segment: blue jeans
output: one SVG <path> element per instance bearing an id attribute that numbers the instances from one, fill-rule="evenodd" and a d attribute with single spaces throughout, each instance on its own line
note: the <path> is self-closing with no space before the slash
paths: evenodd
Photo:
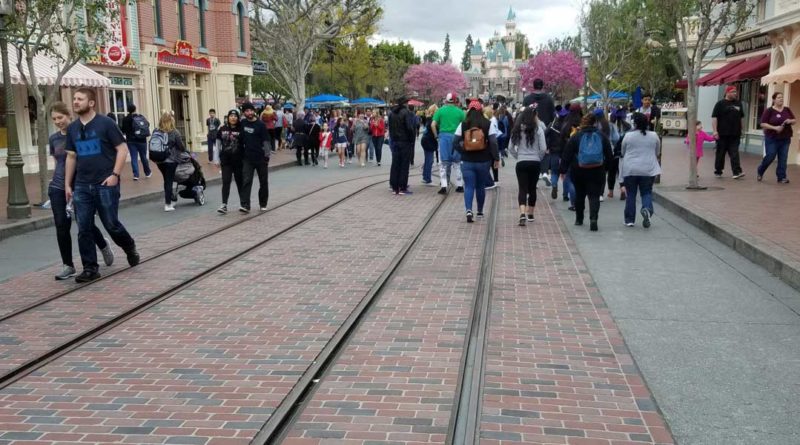
<path id="1" fill-rule="evenodd" d="M 560 155 L 551 153 L 548 156 L 549 161 L 549 165 L 542 165 L 542 172 L 546 173 L 549 170 L 551 178 L 551 183 L 552 187 L 557 188 L 558 186 L 559 171 L 560 161 Z"/>
<path id="2" fill-rule="evenodd" d="M 624 219 L 625 223 L 635 223 L 636 215 L 636 200 L 637 190 L 641 196 L 642 208 L 648 209 L 652 215 L 654 211 L 652 200 L 652 190 L 654 181 L 654 177 L 648 176 L 626 176 L 624 179 L 624 184 L 626 188 L 626 201 L 624 213 Z"/>
<path id="3" fill-rule="evenodd" d="M 472 210 L 473 197 L 477 198 L 477 212 L 483 212 L 485 197 L 485 189 L 486 185 L 485 180 L 489 175 L 490 161 L 485 162 L 462 162 L 462 172 L 464 180 L 464 194 L 465 208 L 468 212 Z"/>
<path id="4" fill-rule="evenodd" d="M 570 205 L 573 206 L 575 205 L 575 201 L 576 195 L 575 188 L 572 179 L 571 173 L 569 170 L 565 175 L 563 181 L 563 194 L 569 198 Z"/>
<path id="5" fill-rule="evenodd" d="M 137 157 L 141 160 L 145 175 L 148 176 L 151 174 L 151 169 L 147 157 L 147 145 L 143 142 L 129 142 L 127 143 L 131 160 L 131 165 L 134 179 L 140 177 Z"/>
<path id="6" fill-rule="evenodd" d="M 781 139 L 765 138 L 765 155 L 761 163 L 758 168 L 758 175 L 763 176 L 765 172 L 777 156 L 778 159 L 778 164 L 776 170 L 776 174 L 779 181 L 786 178 L 788 152 L 791 139 Z"/>
<path id="7" fill-rule="evenodd" d="M 448 187 L 452 174 L 455 173 L 455 182 L 457 186 L 461 186 L 460 154 L 453 148 L 454 138 L 454 134 L 450 133 L 439 133 L 438 136 L 440 163 L 440 182 L 442 187 Z M 453 173 L 453 168 L 458 169 Z"/>
<path id="8" fill-rule="evenodd" d="M 135 242 L 118 218 L 118 209 L 120 193 L 119 185 L 112 187 L 95 184 L 76 183 L 73 192 L 73 200 L 78 226 L 78 240 L 79 250 L 84 270 L 97 271 L 98 269 L 95 236 L 95 214 L 98 215 L 105 229 L 114 242 L 127 253 L 135 248 Z"/>
<path id="9" fill-rule="evenodd" d="M 384 137 L 382 136 L 377 137 L 373 136 L 371 139 L 372 144 L 370 147 L 370 161 L 373 157 L 373 149 L 374 151 L 374 157 L 377 163 L 380 163 L 382 159 L 382 149 L 384 142 Z"/>
<path id="10" fill-rule="evenodd" d="M 432 170 L 434 155 L 434 151 L 424 151 L 424 161 L 422 174 L 422 178 L 423 182 L 428 183 L 432 183 Z"/>

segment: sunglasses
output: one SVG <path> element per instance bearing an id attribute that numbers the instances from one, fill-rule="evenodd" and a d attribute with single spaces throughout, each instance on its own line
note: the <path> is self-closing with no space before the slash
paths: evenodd
<path id="1" fill-rule="evenodd" d="M 80 130 L 80 139 L 82 140 L 86 140 L 86 132 L 85 134 L 86 126 L 82 124 L 81 123 Z"/>

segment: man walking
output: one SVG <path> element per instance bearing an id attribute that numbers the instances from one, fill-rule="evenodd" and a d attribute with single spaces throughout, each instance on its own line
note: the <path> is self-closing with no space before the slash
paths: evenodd
<path id="1" fill-rule="evenodd" d="M 241 108 L 245 118 L 242 124 L 242 130 L 240 142 L 240 147 L 243 154 L 243 165 L 242 170 L 243 182 L 240 212 L 249 213 L 252 186 L 255 172 L 258 174 L 259 182 L 258 200 L 261 211 L 266 211 L 269 194 L 268 177 L 268 165 L 271 153 L 271 140 L 266 125 L 257 117 L 253 103 L 245 102 Z"/>
<path id="2" fill-rule="evenodd" d="M 141 159 L 143 169 L 146 177 L 151 177 L 152 173 L 147 156 L 147 137 L 150 136 L 150 125 L 146 118 L 140 114 L 136 113 L 136 107 L 133 103 L 128 106 L 128 115 L 123 118 L 121 126 L 122 131 L 125 136 L 128 148 L 131 158 L 131 165 L 133 173 L 133 178 L 136 182 L 140 176 L 139 172 L 138 159 Z"/>
<path id="3" fill-rule="evenodd" d="M 78 224 L 78 238 L 79 250 L 84 270 L 74 281 L 80 283 L 89 282 L 99 278 L 97 258 L 94 237 L 94 222 L 96 213 L 112 239 L 125 253 L 130 266 L 138 265 L 140 258 L 133 239 L 118 218 L 118 208 L 120 193 L 119 179 L 128 154 L 128 148 L 121 132 L 114 121 L 95 112 L 96 96 L 93 90 L 86 88 L 78 88 L 73 95 L 73 111 L 78 115 L 79 119 L 71 123 L 67 129 L 66 149 L 67 153 L 65 176 L 65 192 L 67 201 L 73 200 Z"/>
<path id="4" fill-rule="evenodd" d="M 382 147 L 384 142 L 385 132 L 385 124 L 384 119 L 380 111 L 377 109 L 371 117 L 369 121 L 370 132 L 375 159 L 377 166 L 381 166 L 382 152 Z"/>
<path id="5" fill-rule="evenodd" d="M 275 104 L 274 108 L 277 119 L 275 122 L 275 127 L 273 137 L 273 151 L 282 149 L 283 139 L 284 117 L 284 113 L 281 106 L 280 102 Z"/>
<path id="6" fill-rule="evenodd" d="M 209 116 L 206 120 L 206 125 L 208 129 L 207 135 L 207 139 L 208 155 L 209 163 L 213 163 L 213 147 L 214 147 L 218 131 L 221 126 L 220 120 L 216 116 L 215 108 L 214 110 L 213 108 L 209 110 Z"/>
<path id="7" fill-rule="evenodd" d="M 408 189 L 408 181 L 411 155 L 414 149 L 416 137 L 414 123 L 414 115 L 406 106 L 408 99 L 402 96 L 396 100 L 396 105 L 392 110 L 389 116 L 389 132 L 392 143 L 391 147 L 392 153 L 392 161 L 390 173 L 390 186 L 395 195 L 401 195 L 412 194 Z"/>
<path id="8" fill-rule="evenodd" d="M 433 117 L 432 130 L 438 141 L 440 158 L 440 176 L 441 188 L 438 194 L 447 194 L 447 190 L 450 180 L 452 169 L 455 168 L 455 181 L 457 186 L 456 191 L 463 192 L 463 181 L 460 166 L 460 156 L 458 152 L 454 150 L 453 144 L 455 131 L 465 119 L 465 112 L 460 108 L 455 105 L 457 98 L 454 93 L 448 93 L 445 99 L 445 105 L 436 112 Z M 394 140 L 392 135 L 390 133 L 390 138 Z"/>
<path id="9" fill-rule="evenodd" d="M 524 98 L 523 102 L 523 106 L 527 107 L 536 103 L 535 109 L 539 120 L 548 128 L 555 119 L 555 106 L 551 95 L 543 90 L 544 86 L 543 80 L 538 78 L 533 80 L 533 91 Z"/>
<path id="10" fill-rule="evenodd" d="M 714 131 L 713 135 L 717 142 L 715 161 L 715 177 L 722 177 L 725 161 L 725 155 L 728 154 L 734 179 L 739 179 L 745 176 L 740 164 L 739 151 L 739 145 L 742 132 L 742 120 L 744 116 L 742 104 L 738 99 L 738 93 L 735 86 L 730 85 L 725 88 L 725 97 L 714 105 L 712 113 L 712 126 Z"/>

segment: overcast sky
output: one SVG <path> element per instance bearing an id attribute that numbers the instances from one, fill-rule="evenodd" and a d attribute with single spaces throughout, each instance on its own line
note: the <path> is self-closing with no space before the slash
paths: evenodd
<path id="1" fill-rule="evenodd" d="M 459 64 L 463 53 L 467 35 L 471 34 L 474 40 L 480 39 L 483 44 L 493 35 L 495 30 L 503 34 L 509 6 L 513 7 L 517 16 L 517 29 L 527 35 L 532 49 L 551 38 L 577 34 L 580 0 L 563 0 L 556 2 L 549 0 L 395 0 L 383 0 L 384 14 L 376 41 L 383 39 L 393 41 L 409 41 L 420 55 L 432 49 L 442 53 L 446 33 L 450 34 L 451 54 L 454 64 Z"/>

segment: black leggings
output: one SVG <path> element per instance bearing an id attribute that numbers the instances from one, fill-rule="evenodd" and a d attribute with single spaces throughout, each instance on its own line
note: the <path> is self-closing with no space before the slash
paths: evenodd
<path id="1" fill-rule="evenodd" d="M 238 192 L 240 196 L 240 203 L 243 203 L 242 196 L 243 182 L 242 165 L 241 161 L 221 165 L 222 185 L 222 200 L 223 204 L 227 205 L 229 197 L 232 179 L 236 184 Z"/>
<path id="2" fill-rule="evenodd" d="M 158 167 L 162 174 L 164 182 L 163 186 L 164 188 L 164 200 L 167 205 L 171 204 L 173 200 L 173 185 L 175 174 L 178 164 L 176 163 L 171 163 L 163 162 L 157 164 Z"/>
<path id="3" fill-rule="evenodd" d="M 536 206 L 537 192 L 536 186 L 539 179 L 541 164 L 539 161 L 519 161 L 516 165 L 516 172 L 519 190 L 518 195 L 518 204 L 532 207 Z"/>
<path id="4" fill-rule="evenodd" d="M 608 169 L 606 173 L 607 177 L 607 182 L 608 190 L 613 192 L 613 191 L 617 182 L 617 176 L 619 168 L 619 158 L 615 158 L 608 163 Z"/>
<path id="5" fill-rule="evenodd" d="M 67 215 L 66 208 L 67 204 L 65 191 L 51 186 L 48 190 L 57 236 L 57 241 L 63 265 L 74 267 L 72 256 L 72 245 L 71 230 L 72 218 Z M 101 249 L 105 248 L 107 244 L 100 230 L 93 223 L 92 233 L 96 246 Z"/>
<path id="6" fill-rule="evenodd" d="M 576 221 L 582 222 L 584 218 L 585 204 L 587 196 L 589 201 L 589 212 L 590 220 L 598 220 L 600 205 L 600 197 L 603 191 L 605 180 L 605 170 L 603 167 L 593 168 L 578 168 L 572 169 L 572 178 L 575 189 L 576 197 L 575 203 L 576 215 Z"/>

